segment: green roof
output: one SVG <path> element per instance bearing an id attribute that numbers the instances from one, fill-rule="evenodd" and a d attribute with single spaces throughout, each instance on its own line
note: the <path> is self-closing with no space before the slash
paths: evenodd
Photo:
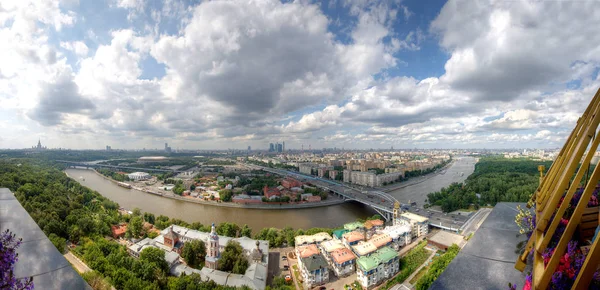
<path id="1" fill-rule="evenodd" d="M 398 257 L 398 252 L 387 246 L 383 247 L 376 252 L 375 252 L 374 256 L 381 261 L 385 263 L 386 263 L 394 258 Z"/>
<path id="2" fill-rule="evenodd" d="M 383 247 L 368 257 L 364 256 L 357 259 L 357 263 L 361 270 L 365 271 L 369 271 L 374 269 L 381 263 L 386 263 L 395 258 L 398 257 L 398 253 L 391 248 L 386 246 L 387 247 Z"/>
<path id="3" fill-rule="evenodd" d="M 319 254 L 315 255 L 313 255 L 305 258 L 301 258 L 303 263 L 308 271 L 311 272 L 318 269 L 322 268 L 326 268 L 328 267 L 328 263 L 327 262 L 323 256 Z"/>
<path id="4" fill-rule="evenodd" d="M 360 269 L 364 271 L 369 271 L 376 268 L 378 265 L 379 264 L 377 260 L 373 257 L 370 257 L 364 256 L 357 259 L 357 263 Z"/>
<path id="5" fill-rule="evenodd" d="M 341 239 L 343 234 L 347 233 L 348 231 L 349 233 L 349 230 L 343 229 L 338 229 L 340 230 L 335 230 L 332 232 L 335 237 L 339 239 Z"/>
<path id="6" fill-rule="evenodd" d="M 351 222 L 353 223 L 348 223 L 344 225 L 344 229 L 351 231 L 352 231 L 358 228 L 364 228 L 364 227 L 363 223 L 357 222 Z"/>

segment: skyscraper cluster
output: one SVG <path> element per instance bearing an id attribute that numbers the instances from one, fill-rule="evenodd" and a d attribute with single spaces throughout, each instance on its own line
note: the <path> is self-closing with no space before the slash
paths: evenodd
<path id="1" fill-rule="evenodd" d="M 283 143 L 270 143 L 269 146 L 269 152 L 276 152 L 281 153 L 285 151 L 285 142 L 281 142 Z"/>

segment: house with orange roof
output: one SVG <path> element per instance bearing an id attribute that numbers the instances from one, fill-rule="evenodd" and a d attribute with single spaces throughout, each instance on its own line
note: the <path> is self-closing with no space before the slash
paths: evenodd
<path id="1" fill-rule="evenodd" d="M 351 231 L 353 232 L 349 232 L 342 235 L 342 242 L 348 247 L 358 244 L 359 241 L 363 241 L 365 238 L 363 234 L 359 231 Z"/>
<path id="2" fill-rule="evenodd" d="M 331 266 L 333 270 L 335 275 L 339 277 L 343 277 L 354 273 L 356 256 L 350 249 L 346 248 L 342 248 L 336 250 L 331 253 Z"/>
<path id="3" fill-rule="evenodd" d="M 125 234 L 127 230 L 127 224 L 122 224 L 118 225 L 112 225 L 111 227 L 111 231 L 113 238 L 117 239 L 123 237 Z"/>

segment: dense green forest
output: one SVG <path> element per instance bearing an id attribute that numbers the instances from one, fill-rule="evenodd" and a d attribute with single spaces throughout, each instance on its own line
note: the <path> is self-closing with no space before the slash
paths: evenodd
<path id="1" fill-rule="evenodd" d="M 509 202 L 524 202 L 528 201 L 531 195 L 536 189 L 539 183 L 539 178 L 538 165 L 543 165 L 549 168 L 552 162 L 548 161 L 535 161 L 527 159 L 507 159 L 496 157 L 484 157 L 476 164 L 474 173 L 468 177 L 464 183 L 454 183 L 447 187 L 443 188 L 439 191 L 428 194 L 428 204 L 441 206 L 444 212 L 448 212 L 460 209 L 465 209 L 471 206 L 477 207 L 488 205 L 494 205 L 498 202 L 506 201 Z"/>

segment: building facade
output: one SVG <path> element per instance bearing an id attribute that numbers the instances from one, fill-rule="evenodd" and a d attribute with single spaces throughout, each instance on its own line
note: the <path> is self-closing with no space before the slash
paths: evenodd
<path id="1" fill-rule="evenodd" d="M 405 221 L 409 223 L 412 229 L 412 239 L 422 236 L 429 234 L 428 233 L 429 218 L 425 217 L 408 212 L 407 212 L 400 214 L 400 218 Z"/>
<path id="2" fill-rule="evenodd" d="M 213 222 L 211 229 L 211 231 L 206 243 L 206 248 L 205 267 L 208 267 L 210 269 L 218 269 L 219 261 L 220 257 L 219 244 L 219 237 L 216 232 L 215 225 Z"/>
<path id="3" fill-rule="evenodd" d="M 301 264 L 302 268 L 302 274 L 305 286 L 310 288 L 327 283 L 329 280 L 329 272 L 328 265 L 324 257 L 320 254 L 316 254 L 311 256 L 298 259 L 303 261 Z"/>
<path id="4" fill-rule="evenodd" d="M 357 279 L 364 289 L 371 289 L 373 288 L 382 282 L 393 277 L 399 270 L 399 259 L 398 252 L 389 247 L 385 247 L 372 254 L 371 256 L 358 258 L 356 263 L 357 265 Z"/>

